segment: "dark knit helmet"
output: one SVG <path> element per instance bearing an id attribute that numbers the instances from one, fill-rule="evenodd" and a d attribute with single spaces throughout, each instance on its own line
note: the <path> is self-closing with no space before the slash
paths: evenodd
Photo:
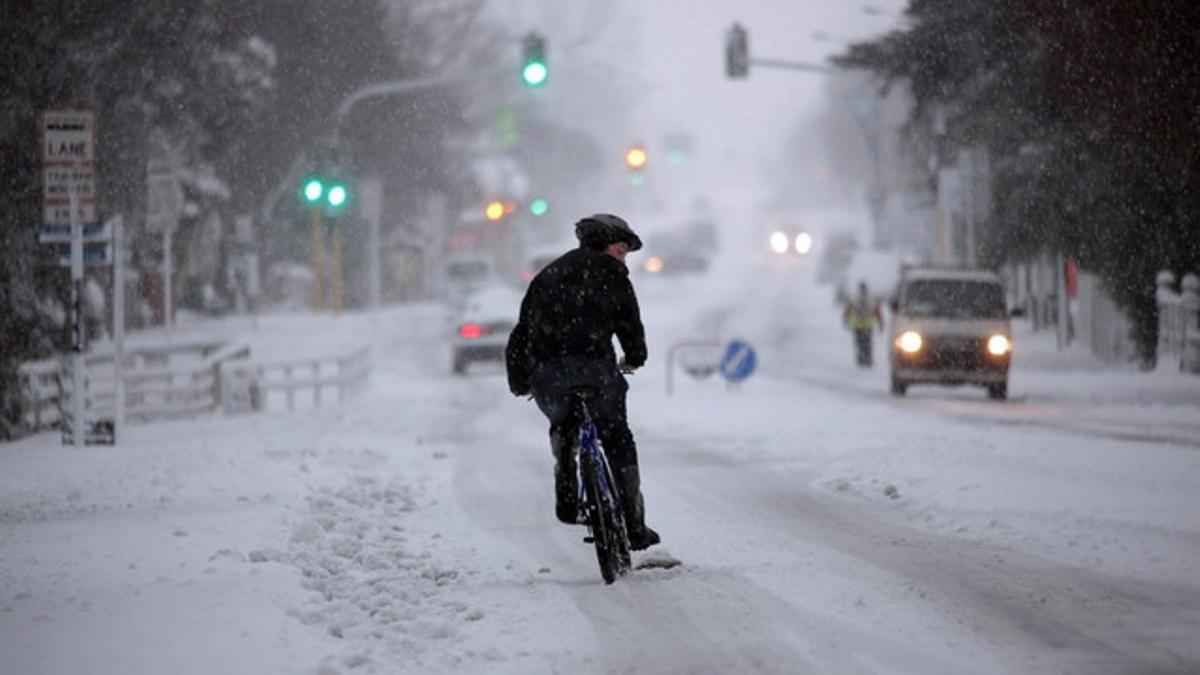
<path id="1" fill-rule="evenodd" d="M 617 216 L 610 214 L 599 213 L 582 219 L 576 224 L 575 233 L 582 246 L 600 250 L 615 242 L 624 242 L 628 244 L 630 252 L 642 249 L 642 241 L 633 231 L 625 220 Z"/>

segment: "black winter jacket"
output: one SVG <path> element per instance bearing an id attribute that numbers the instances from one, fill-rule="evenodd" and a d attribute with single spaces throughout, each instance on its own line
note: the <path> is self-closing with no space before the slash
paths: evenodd
<path id="1" fill-rule="evenodd" d="M 518 322 L 510 335 L 506 350 L 506 364 L 510 390 L 516 395 L 530 394 L 530 378 L 538 367 L 567 361 L 596 360 L 613 364 L 616 360 L 611 338 L 615 334 L 620 342 L 626 363 L 633 367 L 641 367 L 647 358 L 644 331 L 637 300 L 625 265 L 603 252 L 581 247 L 567 252 L 543 269 L 531 282 L 522 302 Z"/>

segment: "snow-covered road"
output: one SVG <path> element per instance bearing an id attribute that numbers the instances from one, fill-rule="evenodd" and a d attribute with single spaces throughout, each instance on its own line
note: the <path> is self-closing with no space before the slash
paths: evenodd
<path id="1" fill-rule="evenodd" d="M 915 388 L 905 400 L 886 395 L 886 368 L 858 371 L 825 289 L 809 283 L 805 269 L 744 270 L 725 260 L 707 278 L 637 279 L 652 349 L 652 364 L 632 378 L 630 416 L 640 449 L 649 520 L 682 567 L 645 570 L 605 587 L 581 531 L 553 521 L 550 459 L 544 421 L 531 403 L 509 397 L 499 370 L 477 369 L 466 379 L 450 375 L 444 309 L 423 304 L 323 323 L 295 316 L 204 329 L 237 333 L 259 350 L 302 349 L 297 333 L 313 344 L 372 341 L 377 357 L 370 388 L 349 407 L 132 426 L 116 448 L 63 449 L 51 433 L 0 446 L 0 673 L 441 672 L 729 673 L 1194 672 L 1200 669 L 1200 520 L 1200 380 L 1106 367 L 1019 329 L 1010 403 L 988 402 L 981 391 Z M 743 337 L 759 348 L 760 371 L 735 391 L 713 380 L 678 379 L 673 396 L 665 393 L 664 353 L 675 340 Z"/>

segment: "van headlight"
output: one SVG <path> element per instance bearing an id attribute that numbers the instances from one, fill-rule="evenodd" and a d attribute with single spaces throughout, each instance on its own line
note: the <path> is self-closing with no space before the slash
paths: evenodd
<path id="1" fill-rule="evenodd" d="M 923 340 L 919 333 L 912 331 L 905 331 L 896 341 L 896 345 L 903 351 L 910 354 L 914 354 L 920 350 L 923 344 Z"/>
<path id="2" fill-rule="evenodd" d="M 780 254 L 783 254 L 787 252 L 789 247 L 789 241 L 787 235 L 781 231 L 775 231 L 770 238 L 770 245 L 773 251 Z"/>
<path id="3" fill-rule="evenodd" d="M 797 253 L 804 255 L 808 254 L 811 249 L 813 241 L 811 236 L 805 232 L 801 232 L 796 236 L 795 243 L 795 249 Z"/>
<path id="4" fill-rule="evenodd" d="M 1010 352 L 1012 347 L 1010 340 L 1005 335 L 996 334 L 989 338 L 987 344 L 987 349 L 989 353 L 995 356 L 1001 356 Z"/>

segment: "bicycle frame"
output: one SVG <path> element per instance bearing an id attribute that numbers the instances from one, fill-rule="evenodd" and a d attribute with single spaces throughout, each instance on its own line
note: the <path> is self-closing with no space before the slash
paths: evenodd
<path id="1" fill-rule="evenodd" d="M 578 482 L 580 490 L 580 504 L 587 504 L 589 497 L 586 492 L 586 481 L 582 480 L 582 473 L 584 462 L 597 462 L 602 469 L 598 472 L 600 490 L 612 496 L 613 512 L 620 513 L 620 500 L 616 498 L 617 492 L 609 482 L 611 472 L 605 455 L 599 442 L 598 433 L 585 404 L 581 402 L 582 414 L 582 421 L 580 425 L 579 458 L 577 469 L 581 478 Z"/>
<path id="2" fill-rule="evenodd" d="M 578 400 L 580 408 L 579 456 L 577 464 L 580 492 L 580 502 L 596 551 L 605 583 L 611 584 L 615 579 L 628 573 L 631 567 L 630 549 L 617 486 L 613 482 L 610 468 L 594 423 L 581 396 Z M 588 486 L 593 483 L 596 494 L 590 494 Z"/>

